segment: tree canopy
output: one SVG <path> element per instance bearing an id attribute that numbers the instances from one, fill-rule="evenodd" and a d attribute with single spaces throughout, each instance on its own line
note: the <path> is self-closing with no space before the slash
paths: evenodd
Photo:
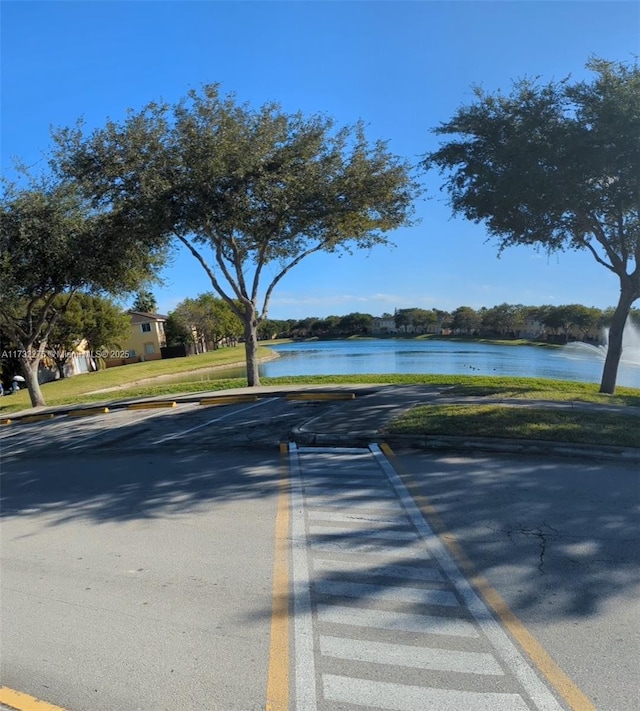
<path id="1" fill-rule="evenodd" d="M 411 222 L 413 200 L 419 191 L 408 164 L 388 151 L 385 142 L 367 140 L 362 123 L 338 128 L 329 117 L 286 113 L 274 103 L 256 109 L 221 94 L 218 85 L 208 85 L 174 105 L 151 103 L 118 123 L 112 121 L 86 136 L 81 126 L 55 132 L 58 173 L 79 181 L 95 207 L 145 230 L 132 232 L 141 240 L 162 238 L 180 241 L 206 271 L 214 290 L 243 321 L 249 385 L 259 384 L 256 354 L 258 322 L 267 317 L 270 298 L 276 285 L 298 262 L 316 252 L 361 249 L 387 243 L 386 233 Z"/>
<path id="2" fill-rule="evenodd" d="M 443 188 L 448 192 L 453 212 L 486 225 L 490 236 L 496 238 L 500 250 L 513 245 L 530 245 L 547 251 L 588 250 L 599 264 L 618 276 L 621 291 L 609 334 L 609 346 L 600 391 L 613 394 L 622 347 L 622 332 L 632 303 L 640 297 L 640 67 L 593 58 L 586 66 L 595 74 L 593 80 L 572 83 L 569 79 L 547 83 L 526 79 L 515 82 L 509 95 L 475 89 L 475 103 L 458 109 L 452 119 L 433 130 L 437 135 L 449 138 L 438 149 L 425 156 L 423 165 L 447 175 Z"/>
<path id="3" fill-rule="evenodd" d="M 176 331 L 186 335 L 185 342 L 194 343 L 197 352 L 204 352 L 209 348 L 217 348 L 222 341 L 237 343 L 237 339 L 242 335 L 243 329 L 242 323 L 236 314 L 224 300 L 216 297 L 213 293 L 207 292 L 195 298 L 188 298 L 179 303 L 170 314 L 173 323 L 178 327 Z"/>
<path id="4" fill-rule="evenodd" d="M 60 378 L 66 377 L 64 367 L 69 361 L 75 350 L 84 343 L 89 351 L 95 353 L 104 348 L 116 347 L 121 348 L 130 333 L 130 317 L 116 304 L 107 298 L 96 295 L 79 292 L 69 298 L 64 293 L 55 300 L 52 314 L 55 318 L 55 323 L 49 334 L 47 352 L 57 365 Z"/>
<path id="5" fill-rule="evenodd" d="M 130 233 L 123 231 L 120 216 L 115 213 L 94 211 L 73 181 L 47 176 L 25 176 L 21 183 L 4 182 L 0 198 L 0 268 L 2 272 L 2 289 L 0 293 L 0 329 L 17 349 L 33 406 L 45 404 L 38 380 L 38 367 L 57 319 L 66 308 L 73 294 L 80 290 L 117 294 L 132 290 L 149 278 L 163 258 L 164 253 L 157 243 L 142 245 L 134 239 L 136 226 L 132 225 Z"/>

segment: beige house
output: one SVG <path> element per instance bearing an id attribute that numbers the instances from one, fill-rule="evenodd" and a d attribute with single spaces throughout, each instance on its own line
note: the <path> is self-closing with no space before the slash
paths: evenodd
<path id="1" fill-rule="evenodd" d="M 129 359 L 144 360 L 153 360 L 161 358 L 161 348 L 166 346 L 166 341 L 164 325 L 167 320 L 167 316 L 157 314 L 132 311 L 128 311 L 131 318 L 131 331 L 128 339 L 122 349 L 129 351 Z"/>

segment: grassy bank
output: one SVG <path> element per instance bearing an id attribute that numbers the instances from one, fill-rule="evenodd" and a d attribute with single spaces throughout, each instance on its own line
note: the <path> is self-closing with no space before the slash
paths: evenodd
<path id="1" fill-rule="evenodd" d="M 568 411 L 539 408 L 523 408 L 495 405 L 432 405 L 415 407 L 389 424 L 385 432 L 389 434 L 435 435 L 453 435 L 464 437 L 478 437 L 557 441 L 576 444 L 634 447 L 640 447 L 640 419 L 630 414 L 572 410 Z"/>
<path id="2" fill-rule="evenodd" d="M 164 378 L 174 378 L 182 374 L 236 366 L 244 366 L 245 347 L 241 345 L 190 357 L 151 361 L 112 368 L 45 383 L 41 386 L 43 394 L 48 406 L 88 403 L 114 398 L 125 398 L 161 394 L 184 392 L 183 384 L 162 382 Z M 0 412 L 5 414 L 30 407 L 30 400 L 26 389 L 16 394 L 0 398 Z M 261 359 L 274 357 L 274 352 L 266 348 L 260 348 L 258 354 Z M 202 384 L 198 384 L 197 390 L 202 390 Z M 95 392 L 114 389 L 110 392 Z"/>

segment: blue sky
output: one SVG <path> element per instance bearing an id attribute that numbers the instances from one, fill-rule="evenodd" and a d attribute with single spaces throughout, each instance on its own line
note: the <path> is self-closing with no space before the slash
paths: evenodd
<path id="1" fill-rule="evenodd" d="M 42 2 L 1 1 L 1 156 L 3 171 L 10 171 L 12 155 L 36 167 L 50 143 L 49 126 L 69 126 L 82 116 L 90 128 L 155 99 L 174 101 L 205 83 L 220 82 L 223 90 L 255 105 L 277 100 L 285 110 L 331 114 L 340 125 L 365 120 L 370 138 L 388 140 L 391 150 L 414 162 L 438 145 L 431 129 L 451 117 L 457 107 L 472 100 L 471 85 L 507 90 L 513 79 L 525 76 L 587 78 L 585 63 L 590 55 L 628 62 L 640 53 L 640 2 L 539 1 L 357 2 L 186 1 Z M 463 304 L 477 308 L 501 303 L 615 305 L 619 281 L 587 254 L 571 253 L 548 256 L 523 248 L 510 249 L 498 259 L 495 245 L 487 242 L 483 226 L 452 218 L 436 173 L 425 177 L 428 199 L 418 200 L 416 212 L 421 224 L 390 235 L 396 246 L 348 256 L 316 255 L 299 265 L 276 287 L 270 311 L 271 318 L 299 318 L 361 311 L 376 315 L 411 306 L 451 310 Z M 165 286 L 154 289 L 160 312 L 168 312 L 181 300 L 211 289 L 204 272 L 190 255 L 179 252 L 164 273 Z"/>

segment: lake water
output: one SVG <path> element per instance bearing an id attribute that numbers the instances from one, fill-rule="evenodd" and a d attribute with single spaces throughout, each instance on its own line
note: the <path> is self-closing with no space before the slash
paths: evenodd
<path id="1" fill-rule="evenodd" d="M 531 346 L 504 346 L 470 342 L 435 340 L 368 339 L 364 340 L 322 341 L 300 342 L 270 346 L 280 357 L 260 365 L 260 376 L 267 377 L 306 375 L 349 375 L 385 373 L 412 374 L 416 373 L 511 376 L 534 377 L 600 383 L 604 361 L 603 353 L 587 347 L 553 349 Z M 617 385 L 640 388 L 640 362 L 625 362 L 620 364 Z M 242 377 L 245 373 L 244 369 L 217 370 L 190 379 L 197 380 L 216 379 L 220 377 Z"/>

